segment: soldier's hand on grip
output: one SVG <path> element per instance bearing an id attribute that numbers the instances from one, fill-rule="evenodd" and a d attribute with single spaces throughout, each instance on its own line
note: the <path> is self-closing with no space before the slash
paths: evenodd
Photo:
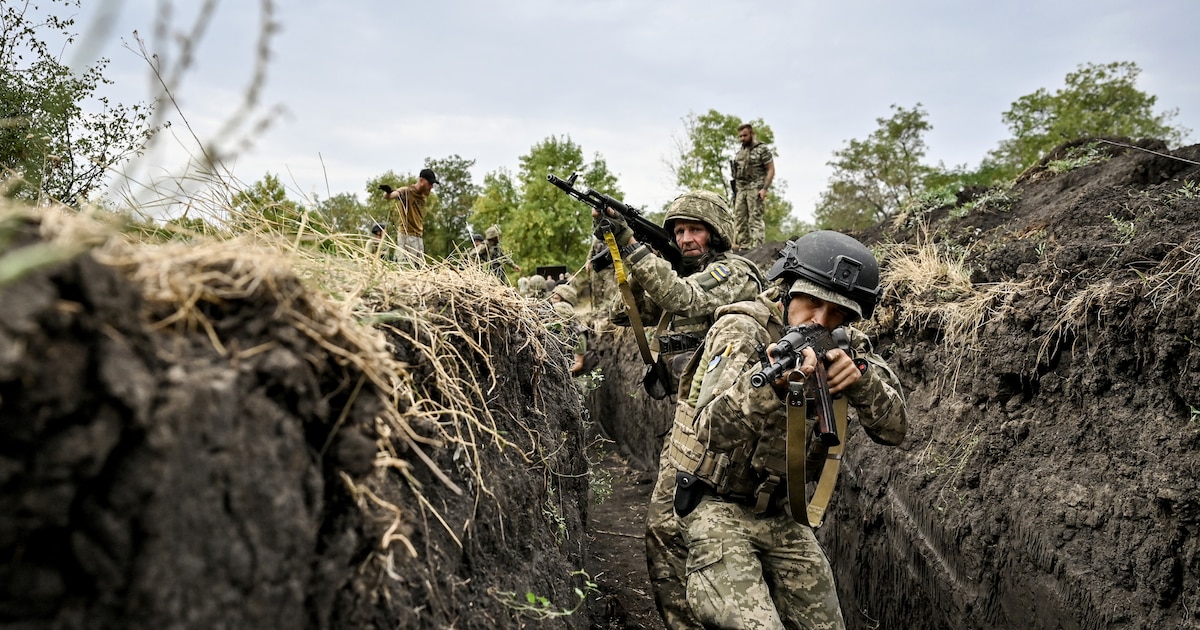
<path id="1" fill-rule="evenodd" d="M 384 191 L 385 195 L 394 192 L 391 186 L 386 184 L 382 184 L 378 186 L 378 190 Z"/>

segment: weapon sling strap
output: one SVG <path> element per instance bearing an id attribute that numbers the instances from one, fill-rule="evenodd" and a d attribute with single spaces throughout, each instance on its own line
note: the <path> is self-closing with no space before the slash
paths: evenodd
<path id="1" fill-rule="evenodd" d="M 630 322 L 644 363 L 651 366 L 655 361 L 645 334 L 637 304 L 628 283 L 623 261 L 611 229 L 606 229 L 604 239 L 612 258 L 615 275 L 622 297 L 628 308 Z"/>
<path id="2" fill-rule="evenodd" d="M 805 490 L 808 429 L 806 420 L 807 413 L 803 380 L 789 380 L 788 385 L 786 458 L 788 499 L 793 518 L 799 523 L 815 529 L 821 525 L 836 484 L 847 439 L 847 402 L 844 396 L 833 400 L 834 415 L 838 433 L 841 437 L 840 444 L 829 448 L 811 500 L 805 505 Z"/>

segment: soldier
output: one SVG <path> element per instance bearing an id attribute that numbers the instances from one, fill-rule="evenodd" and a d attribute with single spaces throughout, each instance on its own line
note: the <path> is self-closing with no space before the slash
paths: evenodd
<path id="1" fill-rule="evenodd" d="M 577 291 L 568 284 L 559 284 L 553 290 L 549 299 L 556 314 L 562 317 L 573 338 L 573 362 L 569 369 L 572 376 L 578 376 L 586 372 L 587 355 L 589 350 L 586 331 L 583 326 L 578 320 L 574 310 L 577 300 Z"/>
<path id="2" fill-rule="evenodd" d="M 753 127 L 749 124 L 743 124 L 738 129 L 738 138 L 742 145 L 733 162 L 733 177 L 737 191 L 733 211 L 736 230 L 735 246 L 741 250 L 751 249 L 763 244 L 765 237 L 764 217 L 766 196 L 775 174 L 772 152 L 764 143 L 756 141 Z"/>
<path id="3" fill-rule="evenodd" d="M 675 391 L 686 392 L 695 369 L 694 350 L 699 347 L 718 307 L 753 298 L 762 288 L 761 273 L 751 261 L 731 253 L 732 217 L 724 199 L 711 191 L 684 193 L 672 202 L 666 214 L 663 227 L 673 234 L 683 257 L 683 264 L 678 274 L 666 260 L 650 254 L 650 248 L 637 241 L 619 215 L 610 214 L 613 233 L 629 272 L 645 298 L 639 309 L 649 320 L 657 314 L 659 321 L 654 341 L 655 348 L 673 368 L 671 374 L 680 384 Z M 648 512 L 646 541 L 648 568 L 657 606 L 668 628 L 700 628 L 687 606 L 683 582 L 686 553 L 671 506 L 674 490 L 674 470 L 668 466 L 665 447 L 660 458 L 660 476 L 653 492 Z M 611 319 L 618 324 L 628 324 L 627 313 L 620 307 Z M 666 339 L 670 348 L 663 348 Z"/>
<path id="4" fill-rule="evenodd" d="M 393 222 L 397 227 L 397 244 L 399 248 L 406 251 L 418 260 L 422 258 L 424 253 L 423 233 L 424 213 L 429 194 L 438 182 L 437 176 L 432 169 L 425 168 L 420 171 L 418 181 L 414 184 L 395 189 L 386 184 L 381 184 L 378 188 L 385 193 L 385 199 L 396 201 L 398 220 Z"/>
<path id="5" fill-rule="evenodd" d="M 485 230 L 486 244 L 486 258 L 490 265 L 490 269 L 502 282 L 507 283 L 507 278 L 505 270 L 506 266 L 510 267 L 516 272 L 520 272 L 521 268 L 513 262 L 511 257 L 500 245 L 500 239 L 501 231 L 498 225 L 493 224 Z"/>
<path id="6" fill-rule="evenodd" d="M 695 407 L 679 406 L 669 442 L 669 464 L 679 472 L 674 506 L 688 551 L 687 600 L 705 628 L 845 628 L 830 568 L 809 524 L 818 525 L 829 493 L 818 490 L 810 506 L 803 506 L 805 481 L 813 479 L 808 464 L 824 463 L 822 479 L 840 464 L 841 451 L 830 452 L 818 439 L 808 446 L 804 468 L 794 468 L 789 424 L 803 436 L 812 434 L 814 404 L 804 404 L 804 383 L 817 369 L 818 357 L 811 347 L 803 351 L 803 360 L 769 386 L 753 387 L 753 378 L 762 366 L 758 349 L 779 339 L 786 328 L 816 323 L 830 331 L 871 316 L 879 294 L 879 269 L 871 252 L 858 241 L 836 232 L 820 231 L 789 244 L 767 277 L 780 282 L 754 300 L 723 307 L 707 336 L 701 361 L 705 372 L 692 383 Z M 874 442 L 892 446 L 903 442 L 908 421 L 898 380 L 882 358 L 874 353 L 865 334 L 846 327 L 845 344 L 826 350 L 823 359 L 831 394 L 841 394 L 856 411 L 859 423 Z M 799 480 L 788 478 L 788 470 L 806 471 Z M 793 382 L 797 389 L 784 402 Z M 844 419 L 838 423 L 846 440 Z"/>

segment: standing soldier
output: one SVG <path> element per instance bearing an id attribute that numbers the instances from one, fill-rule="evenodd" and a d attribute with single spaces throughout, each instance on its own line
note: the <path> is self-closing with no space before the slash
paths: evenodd
<path id="1" fill-rule="evenodd" d="M 505 270 L 506 265 L 519 273 L 522 269 L 513 262 L 511 257 L 500 245 L 500 239 L 501 231 L 498 225 L 493 224 L 485 230 L 486 244 L 486 258 L 493 274 L 497 276 L 504 283 L 508 282 Z"/>
<path id="2" fill-rule="evenodd" d="M 651 254 L 650 247 L 637 241 L 622 217 L 609 211 L 613 234 L 634 284 L 638 284 L 647 303 L 638 306 L 646 320 L 659 316 L 653 347 L 672 368 L 670 376 L 679 382 L 678 388 L 670 391 L 686 396 L 696 368 L 695 349 L 699 347 L 718 307 L 753 298 L 762 288 L 761 273 L 751 261 L 731 253 L 732 217 L 724 199 L 711 191 L 688 192 L 675 199 L 668 209 L 663 226 L 673 237 L 683 256 L 682 268 L 677 273 L 666 260 Z M 664 447 L 660 464 L 661 474 L 653 492 L 648 512 L 646 543 L 648 568 L 656 603 L 669 629 L 701 627 L 687 605 L 684 587 L 686 552 L 671 508 L 675 482 L 673 469 L 668 466 Z M 628 324 L 627 313 L 619 308 L 612 318 L 616 324 Z"/>
<path id="3" fill-rule="evenodd" d="M 687 600 L 705 628 L 845 628 L 830 566 L 814 535 L 833 489 L 847 436 L 845 401 L 854 408 L 866 435 L 879 444 L 897 446 L 906 437 L 907 419 L 899 382 L 885 361 L 871 350 L 866 334 L 841 326 L 871 316 L 879 294 L 879 268 L 871 252 L 858 241 L 836 232 L 820 231 L 789 243 L 767 277 L 779 283 L 754 300 L 723 307 L 706 338 L 701 363 L 707 367 L 692 385 L 695 406 L 679 406 L 669 441 L 668 457 L 677 485 L 673 502 L 688 551 Z M 776 380 L 763 366 L 758 349 L 780 340 L 784 332 L 800 333 L 795 327 L 812 326 L 828 338 L 821 357 L 809 346 Z M 837 437 L 813 436 L 818 412 L 836 428 Z M 813 403 L 823 375 L 828 394 L 843 397 L 827 406 Z M 805 482 L 820 479 L 811 503 L 805 504 Z"/>
<path id="4" fill-rule="evenodd" d="M 772 152 L 764 143 L 756 141 L 753 127 L 749 124 L 742 124 L 738 129 L 738 136 L 741 146 L 732 163 L 733 177 L 736 193 L 734 204 L 734 220 L 736 231 L 735 246 L 740 250 L 751 249 L 763 244 L 765 240 L 765 200 L 775 175 Z"/>
<path id="5" fill-rule="evenodd" d="M 398 220 L 393 222 L 397 227 L 397 242 L 398 248 L 407 252 L 412 257 L 418 260 L 423 259 L 424 252 L 423 231 L 425 209 L 429 195 L 438 181 L 433 169 L 421 169 L 416 183 L 393 190 L 388 184 L 380 184 L 379 189 L 383 191 L 386 199 L 396 201 Z"/>

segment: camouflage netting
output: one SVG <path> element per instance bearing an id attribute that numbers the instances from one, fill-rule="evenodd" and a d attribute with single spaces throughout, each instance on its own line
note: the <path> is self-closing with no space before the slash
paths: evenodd
<path id="1" fill-rule="evenodd" d="M 582 627 L 585 620 L 560 614 L 580 604 L 577 589 L 586 591 L 584 526 L 588 481 L 578 394 L 567 375 L 565 343 L 544 328 L 551 313 L 493 282 L 481 269 L 440 267 L 407 272 L 373 258 L 322 257 L 272 240 L 144 244 L 128 239 L 92 219 L 57 210 L 35 212 L 3 205 L 0 213 L 0 627 L 40 628 L 385 627 L 517 628 L 531 619 L 551 619 L 559 627 Z"/>

